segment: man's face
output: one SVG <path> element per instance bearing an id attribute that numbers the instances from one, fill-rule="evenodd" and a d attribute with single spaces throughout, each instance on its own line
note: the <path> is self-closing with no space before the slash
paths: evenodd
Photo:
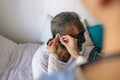
<path id="1" fill-rule="evenodd" d="M 81 52 L 82 49 L 82 44 L 86 41 L 84 35 L 85 30 L 83 26 L 78 26 L 77 24 L 73 24 L 72 23 L 71 28 L 69 31 L 69 35 L 74 38 L 78 40 L 78 47 Z M 80 27 L 80 28 L 79 29 L 79 27 Z"/>
<path id="2" fill-rule="evenodd" d="M 79 32 L 79 33 L 75 35 L 76 34 L 70 36 L 78 40 L 77 45 L 78 43 L 78 47 L 81 52 L 82 48 L 82 45 L 85 41 L 84 32 L 86 31 L 81 31 L 83 32 Z"/>

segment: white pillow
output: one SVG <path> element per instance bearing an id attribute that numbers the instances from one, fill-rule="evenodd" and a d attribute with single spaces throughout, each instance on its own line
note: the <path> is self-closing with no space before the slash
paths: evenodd
<path id="1" fill-rule="evenodd" d="M 42 31 L 41 41 L 43 42 L 47 42 L 51 37 L 52 39 L 52 35 L 50 25 L 51 21 L 53 17 L 51 15 L 47 15 L 46 17 L 43 33 Z M 82 24 L 83 23 L 85 30 L 86 30 L 84 34 L 85 36 L 86 41 L 83 46 L 84 47 L 88 46 L 92 46 L 93 44 L 93 43 L 90 37 L 88 32 L 87 27 L 86 19 L 81 19 Z"/>
<path id="2" fill-rule="evenodd" d="M 14 50 L 17 44 L 14 42 L 6 38 L 1 35 L 0 36 L 0 74 L 1 72 L 1 71 L 9 61 L 13 50 Z"/>
<path id="3" fill-rule="evenodd" d="M 50 28 L 51 24 L 51 21 L 53 17 L 52 16 L 48 14 L 45 19 L 44 26 L 44 28 L 42 32 L 41 38 L 41 42 L 47 42 L 51 37 L 52 39 L 51 27 Z"/>

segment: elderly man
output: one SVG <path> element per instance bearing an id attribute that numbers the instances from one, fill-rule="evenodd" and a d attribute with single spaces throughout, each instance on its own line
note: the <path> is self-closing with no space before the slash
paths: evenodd
<path id="1" fill-rule="evenodd" d="M 33 77 L 35 80 L 39 80 L 43 75 L 50 74 L 59 70 L 63 70 L 65 69 L 74 67 L 76 64 L 77 61 L 77 64 L 82 64 L 86 63 L 87 60 L 83 57 L 81 56 L 82 52 L 82 45 L 85 41 L 85 39 L 84 34 L 85 30 L 82 23 L 81 22 L 77 14 L 73 12 L 63 12 L 59 14 L 54 17 L 51 22 L 51 30 L 53 37 L 53 39 L 50 39 L 47 44 L 44 44 L 41 46 L 40 47 L 35 54 L 33 58 L 32 64 L 33 76 Z M 76 44 L 78 48 L 78 52 L 80 52 L 80 54 L 75 55 L 70 55 L 69 51 L 67 50 L 65 46 L 61 44 L 60 39 L 61 36 L 65 36 L 63 35 L 69 35 L 75 39 L 77 40 L 77 44 Z M 77 60 L 76 59 L 78 55 L 79 55 L 79 61 Z"/>

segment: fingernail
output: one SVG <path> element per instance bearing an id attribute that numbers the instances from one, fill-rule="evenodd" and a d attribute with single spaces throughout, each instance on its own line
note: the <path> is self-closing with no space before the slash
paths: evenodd
<path id="1" fill-rule="evenodd" d="M 58 34 L 58 32 L 56 35 L 57 38 Z"/>
<path id="2" fill-rule="evenodd" d="M 58 33 L 57 32 L 56 37 L 60 38 L 60 34 Z"/>
<path id="3" fill-rule="evenodd" d="M 59 34 L 58 32 L 56 35 L 56 38 Z"/>

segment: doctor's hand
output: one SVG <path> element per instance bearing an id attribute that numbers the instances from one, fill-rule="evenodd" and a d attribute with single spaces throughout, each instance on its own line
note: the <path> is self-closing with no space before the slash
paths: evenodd
<path id="1" fill-rule="evenodd" d="M 77 39 L 70 37 L 72 36 L 66 35 L 64 37 L 63 35 L 60 39 L 60 42 L 66 47 L 68 51 L 71 55 L 72 56 L 76 59 L 80 56 L 78 47 L 77 46 Z"/>

